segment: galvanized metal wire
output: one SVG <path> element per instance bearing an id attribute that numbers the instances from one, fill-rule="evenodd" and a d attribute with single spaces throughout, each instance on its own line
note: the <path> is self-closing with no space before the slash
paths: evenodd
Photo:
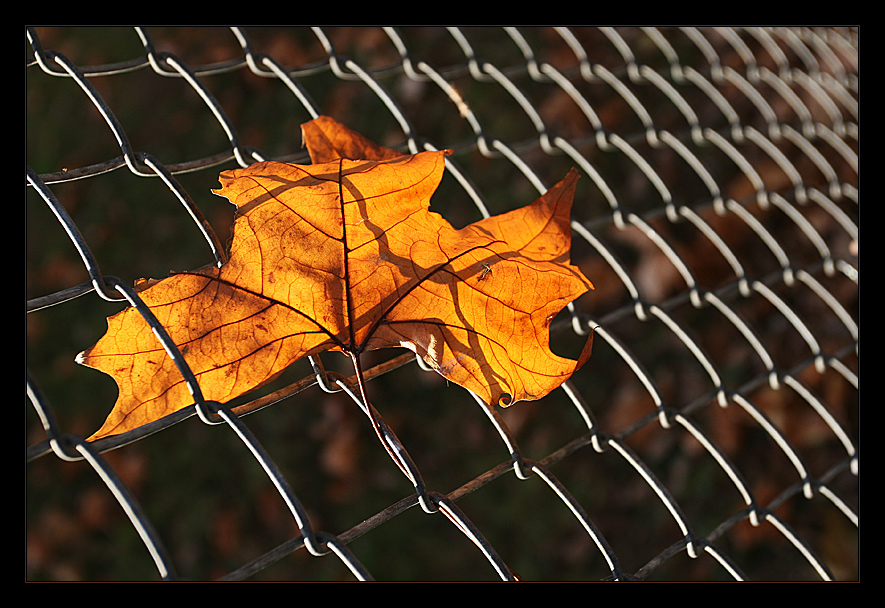
<path id="1" fill-rule="evenodd" d="M 26 109 L 27 289 L 27 575 L 30 580 L 858 580 L 858 32 L 856 28 L 719 27 L 27 28 Z M 323 113 L 404 154 L 433 149 L 453 149 L 434 208 L 461 224 L 528 204 L 574 167 L 582 173 L 573 214 L 573 260 L 597 286 L 554 321 L 551 341 L 565 351 L 595 332 L 592 360 L 552 396 L 503 410 L 487 408 L 475 395 L 445 384 L 410 353 L 379 352 L 364 363 L 371 404 L 363 402 L 352 370 L 325 355 L 309 359 L 263 391 L 228 404 L 206 401 L 186 361 L 132 287 L 141 276 L 160 278 L 177 264 L 224 264 L 231 209 L 211 194 L 221 170 L 269 159 L 307 163 L 297 126 Z M 75 354 L 97 340 L 105 317 L 127 306 L 135 306 L 149 322 L 194 394 L 194 406 L 123 435 L 87 442 L 113 404 L 113 387 L 98 373 L 72 364 Z"/>

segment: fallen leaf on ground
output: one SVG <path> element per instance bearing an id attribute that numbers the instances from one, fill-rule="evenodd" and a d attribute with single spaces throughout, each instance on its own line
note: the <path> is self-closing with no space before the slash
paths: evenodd
<path id="1" fill-rule="evenodd" d="M 204 399 L 224 403 L 270 382 L 297 359 L 325 351 L 342 351 L 355 359 L 368 350 L 392 347 L 409 348 L 449 381 L 471 390 L 488 403 L 504 405 L 541 398 L 566 380 L 590 356 L 591 335 L 577 361 L 557 356 L 549 348 L 549 325 L 555 314 L 593 286 L 570 261 L 570 212 L 577 176 L 575 170 L 532 205 L 456 229 L 428 205 L 444 173 L 446 151 L 431 151 L 408 155 L 375 144 L 324 116 L 302 126 L 312 165 L 265 162 L 221 173 L 219 193 L 238 207 L 229 260 L 219 268 L 213 265 L 138 284 L 138 294 L 170 335 L 197 379 Z M 108 319 L 108 330 L 95 346 L 78 355 L 77 362 L 112 375 L 119 388 L 117 403 L 92 440 L 134 429 L 193 404 L 193 398 L 175 364 L 138 311 L 131 307 Z"/>

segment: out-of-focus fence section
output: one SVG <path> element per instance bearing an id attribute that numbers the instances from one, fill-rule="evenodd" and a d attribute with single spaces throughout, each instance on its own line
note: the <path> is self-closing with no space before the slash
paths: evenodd
<path id="1" fill-rule="evenodd" d="M 856 28 L 443 28 L 214 28 L 34 28 L 27 28 L 26 111 L 27 296 L 26 567 L 28 580 L 246 579 L 251 580 L 732 580 L 856 580 L 858 576 L 858 32 Z M 233 210 L 212 193 L 219 171 L 268 159 L 306 163 L 298 125 L 322 114 L 404 153 L 446 148 L 454 150 L 432 207 L 458 226 L 525 205 L 576 167 L 581 174 L 573 215 L 573 260 L 597 286 L 553 321 L 553 350 L 571 354 L 595 330 L 594 357 L 567 384 L 542 400 L 493 411 L 399 351 L 372 353 L 365 362 L 371 407 L 354 394 L 347 363 L 326 355 L 301 362 L 261 393 L 212 408 L 195 407 L 127 435 L 88 444 L 116 397 L 112 380 L 73 362 L 104 331 L 105 317 L 139 301 L 133 281 L 224 260 Z M 391 461 L 369 418 L 398 457 Z"/>

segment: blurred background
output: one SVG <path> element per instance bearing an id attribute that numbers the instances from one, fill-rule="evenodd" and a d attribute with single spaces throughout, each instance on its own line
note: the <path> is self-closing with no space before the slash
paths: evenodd
<path id="1" fill-rule="evenodd" d="M 166 169 L 225 245 L 233 222 L 233 206 L 213 193 L 220 171 L 266 158 L 306 164 L 299 125 L 323 113 L 377 142 L 407 152 L 450 147 L 452 164 L 431 204 L 456 227 L 530 203 L 574 167 L 581 173 L 575 205 L 572 259 L 596 286 L 554 322 L 551 343 L 560 354 L 576 356 L 589 328 L 597 328 L 593 357 L 563 391 L 498 412 L 521 457 L 550 471 L 580 516 L 537 475 L 523 481 L 507 468 L 512 453 L 470 394 L 411 361 L 369 381 L 369 399 L 408 451 L 429 491 L 458 495 L 457 505 L 511 571 L 527 581 L 602 580 L 615 577 L 649 580 L 858 580 L 857 195 L 857 28 L 667 28 L 329 27 L 32 27 L 26 39 L 26 164 L 70 216 L 105 274 L 127 284 L 213 263 L 213 251 L 173 191 L 151 171 L 134 172 L 125 160 L 143 154 Z M 348 396 L 311 386 L 242 419 L 286 477 L 317 530 L 347 537 L 349 550 L 375 580 L 496 580 L 499 574 L 465 534 L 439 513 L 385 511 L 416 492 L 385 452 L 366 417 Z M 355 578 L 340 559 L 280 549 L 299 535 L 291 514 L 257 461 L 229 427 L 206 425 L 194 416 L 102 454 L 157 531 L 178 577 L 186 580 L 335 581 Z M 65 436 L 87 437 L 101 425 L 117 395 L 112 379 L 73 361 L 103 334 L 107 317 L 125 308 L 92 292 L 40 309 L 31 303 L 91 280 L 85 264 L 38 188 L 26 187 L 26 366 Z M 84 460 L 65 461 L 47 449 L 47 432 L 29 399 L 26 416 L 26 580 L 160 580 L 146 547 L 107 485 Z M 312 377 L 307 361 L 294 365 L 262 395 Z M 367 370 L 403 354 L 378 350 L 365 356 Z M 323 355 L 326 369 L 352 374 L 344 356 Z M 583 524 L 588 521 L 607 544 L 609 560 Z M 711 549 L 691 558 L 685 539 Z"/>

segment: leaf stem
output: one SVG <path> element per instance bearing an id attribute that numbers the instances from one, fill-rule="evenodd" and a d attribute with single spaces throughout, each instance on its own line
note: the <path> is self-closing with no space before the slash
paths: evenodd
<path id="1" fill-rule="evenodd" d="M 387 439 L 374 410 L 367 397 L 364 378 L 359 354 L 355 352 L 347 351 L 353 364 L 360 397 L 364 405 L 365 411 L 380 441 L 391 458 L 403 472 L 407 477 L 411 478 L 400 457 L 394 450 Z"/>

